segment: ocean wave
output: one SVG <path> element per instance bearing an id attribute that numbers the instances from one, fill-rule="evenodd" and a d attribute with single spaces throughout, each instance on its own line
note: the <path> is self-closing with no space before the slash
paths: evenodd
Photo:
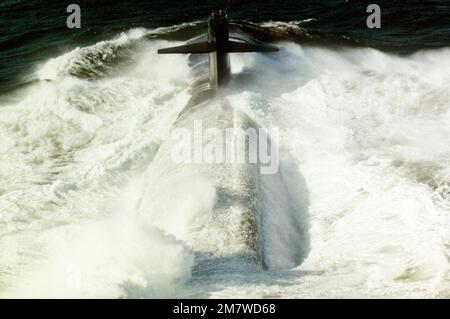
<path id="1" fill-rule="evenodd" d="M 188 100 L 188 88 L 192 75 L 186 56 L 157 56 L 157 48 L 180 43 L 159 36 L 201 26 L 184 25 L 168 30 L 138 29 L 92 46 L 78 49 L 48 61 L 33 75 L 37 80 L 0 108 L 0 295 L 10 297 L 47 296 L 88 297 L 323 297 L 447 297 L 450 291 L 448 277 L 449 180 L 450 110 L 448 91 L 450 53 L 448 49 L 421 51 L 404 57 L 369 48 L 302 45 L 287 40 L 292 33 L 299 37 L 309 37 L 296 23 L 281 24 L 274 22 L 261 25 L 247 24 L 248 30 L 268 30 L 274 33 L 281 51 L 274 55 L 250 54 L 232 56 L 233 78 L 227 92 L 231 104 L 265 127 L 279 127 L 281 131 L 280 150 L 294 160 L 291 168 L 304 176 L 306 187 L 290 182 L 288 191 L 298 197 L 309 191 L 309 238 L 311 245 L 308 256 L 296 269 L 265 271 L 236 259 L 209 259 L 207 265 L 196 265 L 195 246 L 162 232 L 140 206 L 159 192 L 144 192 L 142 177 L 152 164 L 162 142 L 166 141 L 178 115 Z M 160 176 L 165 185 L 154 185 L 164 196 L 154 198 L 153 204 L 166 203 L 174 210 L 162 211 L 163 221 L 184 235 L 204 217 L 205 207 L 210 209 L 215 186 L 200 178 L 181 185 Z M 81 269 L 81 288 L 67 286 L 67 279 Z M 278 241 L 269 227 L 264 235 Z M 300 213 L 298 201 L 291 201 L 292 206 Z M 124 56 L 129 63 L 118 63 Z M 177 196 L 187 199 L 177 203 Z M 47 295 L 39 295 L 47 287 Z"/>

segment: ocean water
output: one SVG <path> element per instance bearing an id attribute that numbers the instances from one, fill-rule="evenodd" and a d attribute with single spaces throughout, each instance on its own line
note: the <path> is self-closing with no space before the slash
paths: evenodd
<path id="1" fill-rule="evenodd" d="M 218 298 L 413 297 L 446 298 L 450 296 L 450 95 L 450 42 L 449 1 L 439 1 L 379 2 L 383 13 L 381 30 L 368 30 L 365 23 L 367 3 L 360 1 L 265 1 L 242 1 L 234 3 L 230 16 L 238 28 L 262 40 L 273 42 L 282 49 L 276 54 L 240 54 L 231 56 L 233 76 L 226 93 L 232 107 L 263 127 L 280 128 L 281 179 L 257 182 L 258 194 L 253 194 L 238 173 L 221 186 L 200 174 L 171 173 L 180 169 L 167 167 L 161 155 L 180 112 L 189 100 L 189 85 L 195 78 L 187 56 L 157 56 L 157 49 L 178 44 L 203 32 L 209 9 L 220 6 L 213 0 L 196 6 L 176 1 L 82 1 L 82 29 L 69 31 L 65 26 L 65 4 L 54 1 L 4 1 L 0 5 L 0 55 L 0 297 L 136 298 L 187 297 Z M 264 268 L 250 261 L 239 241 L 229 240 L 242 235 L 234 220 L 242 211 L 241 205 L 223 205 L 217 218 L 217 192 L 226 185 L 243 198 L 243 203 L 254 198 L 268 205 L 263 217 L 271 222 L 258 235 L 270 248 L 270 262 L 279 266 Z M 289 253 L 302 257 L 295 265 L 280 261 Z M 206 258 L 198 251 L 215 251 L 214 258 Z M 289 227 L 291 220 L 299 221 L 302 229 Z M 285 243 L 283 231 L 296 240 Z"/>

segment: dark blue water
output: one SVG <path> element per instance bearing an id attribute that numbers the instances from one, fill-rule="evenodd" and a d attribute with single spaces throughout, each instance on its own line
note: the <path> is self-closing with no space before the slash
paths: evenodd
<path id="1" fill-rule="evenodd" d="M 193 21 L 205 20 L 211 9 L 223 7 L 223 1 L 149 1 L 145 0 L 127 1 L 120 0 L 76 1 L 82 8 L 82 28 L 69 30 L 66 26 L 66 6 L 73 2 L 42 0 L 1 0 L 0 8 L 0 92 L 6 92 L 26 83 L 24 77 L 36 64 L 46 61 L 49 57 L 59 55 L 76 47 L 92 44 L 98 41 L 108 39 L 121 32 L 137 27 L 153 28 Z M 275 0 L 249 1 L 233 1 L 229 18 L 235 20 L 243 20 L 255 22 L 274 21 L 308 21 L 300 25 L 305 32 L 305 35 L 280 33 L 275 30 L 258 30 L 256 35 L 270 41 L 282 37 L 298 42 L 311 42 L 318 45 L 348 45 L 369 46 L 384 50 L 405 53 L 428 48 L 444 47 L 450 45 L 450 0 L 423 1 L 376 1 L 382 7 L 382 29 L 368 29 L 366 25 L 367 16 L 366 9 L 368 4 L 373 1 L 332 0 L 322 1 L 297 1 Z M 182 39 L 203 31 L 203 25 L 188 28 L 170 36 Z"/>

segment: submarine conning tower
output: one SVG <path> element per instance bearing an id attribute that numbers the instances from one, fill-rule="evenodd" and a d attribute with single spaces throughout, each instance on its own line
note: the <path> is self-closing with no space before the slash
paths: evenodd
<path id="1" fill-rule="evenodd" d="M 159 54 L 209 54 L 209 86 L 211 91 L 218 93 L 221 87 L 228 82 L 231 73 L 229 53 L 260 52 L 271 52 L 280 51 L 277 47 L 263 43 L 253 39 L 239 39 L 236 42 L 233 37 L 230 41 L 230 36 L 226 10 L 221 10 L 217 11 L 212 11 L 208 19 L 207 26 L 208 24 L 207 38 L 207 42 L 197 42 L 175 47 L 161 49 L 157 50 Z"/>
<path id="2" fill-rule="evenodd" d="M 229 56 L 227 52 L 227 45 L 229 41 L 229 31 L 227 18 L 225 13 L 221 10 L 219 11 L 213 11 L 208 20 L 208 41 L 216 50 L 209 53 L 209 79 L 211 87 L 218 89 L 224 85 L 229 79 L 231 71 Z"/>

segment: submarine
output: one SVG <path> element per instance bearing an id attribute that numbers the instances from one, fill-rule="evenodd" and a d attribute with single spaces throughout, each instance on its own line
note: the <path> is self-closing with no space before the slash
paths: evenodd
<path id="1" fill-rule="evenodd" d="M 262 174 L 260 169 L 263 162 L 178 162 L 173 160 L 173 150 L 189 142 L 180 137 L 163 139 L 143 178 L 144 182 L 137 213 L 144 224 L 148 224 L 179 240 L 195 254 L 196 264 L 193 272 L 206 274 L 230 271 L 242 267 L 236 265 L 255 265 L 263 269 L 296 267 L 307 255 L 308 238 L 304 220 L 306 203 L 293 194 L 291 181 L 296 173 L 281 168 L 272 174 Z M 185 45 L 159 49 L 158 54 L 189 54 L 188 61 L 192 69 L 194 79 L 189 91 L 191 95 L 187 104 L 179 113 L 173 123 L 172 131 L 181 130 L 191 137 L 196 137 L 196 123 L 201 122 L 203 127 L 218 133 L 201 138 L 202 151 L 218 144 L 233 154 L 235 144 L 222 141 L 220 134 L 231 128 L 247 132 L 260 129 L 260 125 L 245 112 L 232 106 L 226 96 L 226 88 L 231 78 L 229 54 L 251 52 L 277 52 L 278 48 L 254 39 L 249 35 L 230 32 L 226 10 L 212 11 L 207 22 L 207 33 L 187 41 Z M 250 150 L 248 140 L 244 151 L 247 158 Z M 274 144 L 273 136 L 268 136 L 269 143 Z M 203 154 L 193 154 L 193 157 L 202 158 Z M 200 152 L 194 147 L 193 153 Z"/>

